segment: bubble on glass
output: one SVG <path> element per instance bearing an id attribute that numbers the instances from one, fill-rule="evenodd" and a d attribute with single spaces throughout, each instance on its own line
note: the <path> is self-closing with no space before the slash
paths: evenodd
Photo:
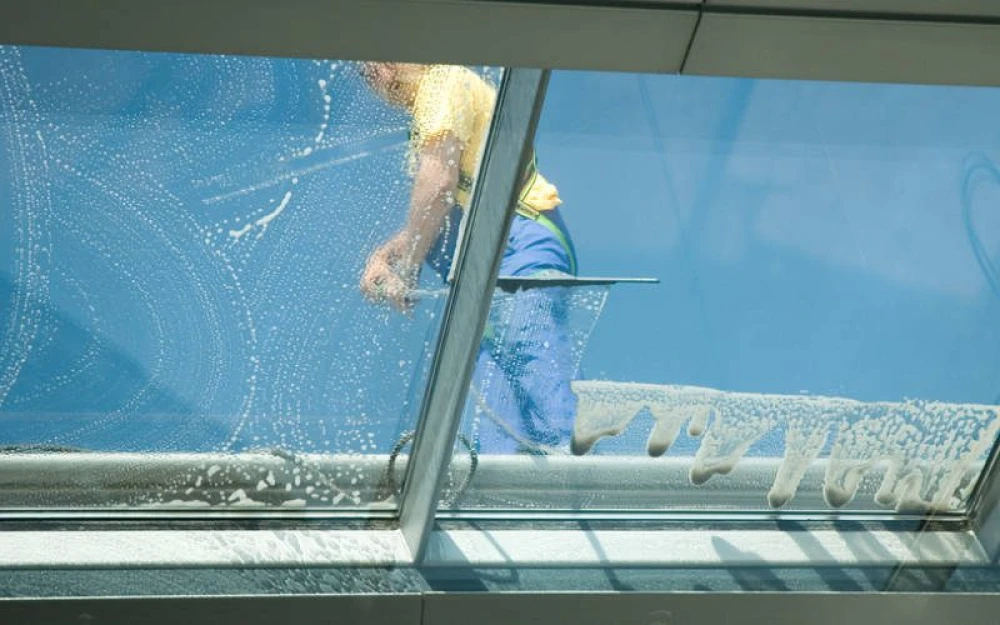
<path id="1" fill-rule="evenodd" d="M 0 250 L 0 412 L 4 417 L 3 444 L 46 445 L 105 452 L 259 454 L 273 476 L 234 468 L 238 463 L 211 463 L 141 498 L 152 506 L 189 497 L 214 505 L 248 505 L 252 501 L 363 505 L 371 490 L 357 486 L 379 476 L 370 463 L 341 484 L 324 465 L 323 456 L 385 454 L 413 425 L 444 298 L 422 300 L 409 318 L 363 301 L 357 286 L 367 255 L 402 224 L 409 199 L 407 118 L 370 93 L 352 62 L 0 47 Z"/>

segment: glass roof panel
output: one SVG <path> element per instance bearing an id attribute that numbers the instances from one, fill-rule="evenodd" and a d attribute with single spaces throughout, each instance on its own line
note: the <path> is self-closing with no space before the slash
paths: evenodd
<path id="1" fill-rule="evenodd" d="M 1000 101 L 998 89 L 686 77 L 558 71 L 552 77 L 535 142 L 539 169 L 557 187 L 561 203 L 551 215 L 561 235 L 549 237 L 530 214 L 516 217 L 504 269 L 517 277 L 555 268 L 579 276 L 650 277 L 659 283 L 576 284 L 498 292 L 461 432 L 480 455 L 467 490 L 445 494 L 446 509 L 642 510 L 963 513 L 998 432 L 1000 276 L 997 263 L 1000 235 L 1000 133 L 992 121 Z M 469 470 L 463 443 L 456 446 L 456 473 Z M 563 241 L 571 237 L 576 257 L 571 267 Z"/>
<path id="2" fill-rule="evenodd" d="M 0 449 L 12 475 L 32 475 L 29 459 L 45 453 L 42 463 L 70 480 L 69 494 L 113 488 L 90 474 L 74 487 L 67 453 L 81 450 L 92 470 L 105 477 L 125 451 L 135 473 L 152 476 L 184 466 L 192 467 L 154 492 L 136 485 L 103 501 L 108 505 L 179 505 L 394 506 L 375 486 L 389 452 L 405 433 L 414 429 L 444 298 L 427 298 L 405 315 L 365 300 L 358 286 L 369 257 L 405 221 L 411 195 L 409 115 L 369 90 L 358 62 L 0 47 Z M 73 504 L 42 483 L 32 493 L 0 499 L 0 506 Z M 424 275 L 426 288 L 441 289 L 440 277 Z M 492 85 L 500 71 L 475 68 Z"/>

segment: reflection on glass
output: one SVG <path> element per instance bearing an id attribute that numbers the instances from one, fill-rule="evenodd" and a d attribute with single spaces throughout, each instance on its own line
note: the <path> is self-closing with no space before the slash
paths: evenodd
<path id="1" fill-rule="evenodd" d="M 469 393 L 470 415 L 462 431 L 480 453 L 491 454 L 521 453 L 543 455 L 566 453 L 578 402 L 570 385 L 576 376 L 584 348 L 607 295 L 607 287 L 536 286 L 532 284 L 520 284 L 512 280 L 510 292 L 499 291 L 494 297 L 485 335 L 481 344 Z"/>
<path id="2" fill-rule="evenodd" d="M 415 423 L 443 297 L 410 303 L 408 317 L 365 300 L 359 282 L 371 253 L 401 229 L 411 203 L 415 140 L 406 110 L 372 91 L 360 64 L 349 62 L 2 47 L 0 51 L 0 356 L 0 440 L 9 471 L 31 473 L 28 460 L 41 453 L 52 470 L 70 455 L 80 462 L 66 492 L 100 491 L 102 480 L 114 472 L 114 456 L 68 452 L 132 452 L 129 488 L 108 495 L 107 504 L 332 505 L 392 505 L 391 494 L 376 488 L 388 452 Z M 492 85 L 497 71 L 416 67 L 413 87 L 430 116 L 441 98 L 463 98 L 461 86 L 421 80 L 426 74 L 462 74 Z M 448 147 L 461 149 L 488 126 L 491 101 Z M 40 485 L 31 503 L 45 506 L 60 495 Z M 477 154 L 462 156 L 462 175 L 474 177 Z M 12 497 L 0 505 L 22 505 L 29 497 Z M 408 286 L 418 287 L 416 274 L 407 274 Z"/>
<path id="3" fill-rule="evenodd" d="M 967 506 L 998 432 L 1000 281 L 996 263 L 1000 238 L 1000 135 L 993 131 L 1000 90 L 984 89 L 557 72 L 552 77 L 534 146 L 546 171 L 559 185 L 563 213 L 579 253 L 580 276 L 657 276 L 659 284 L 617 284 L 595 309 L 591 286 L 566 286 L 567 326 L 585 328 L 573 355 L 542 354 L 573 374 L 573 431 L 526 445 L 499 444 L 480 435 L 480 464 L 456 507 L 580 509 L 817 510 L 960 512 Z M 468 434 L 495 428 L 476 382 L 471 389 L 463 430 Z M 505 427 L 532 419 L 532 406 L 507 415 Z M 507 295 L 500 295 L 492 313 L 502 315 Z M 456 473 L 469 463 L 456 454 Z"/>

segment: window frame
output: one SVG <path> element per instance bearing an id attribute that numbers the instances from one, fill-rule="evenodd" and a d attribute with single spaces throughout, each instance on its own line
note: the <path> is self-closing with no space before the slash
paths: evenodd
<path id="1" fill-rule="evenodd" d="M 487 296 L 496 282 L 519 192 L 518 184 L 531 157 L 531 145 L 539 117 L 549 74 L 547 70 L 506 69 L 499 89 L 489 135 L 480 164 L 475 191 L 464 225 L 463 243 L 455 261 L 454 279 L 445 309 L 421 409 L 400 505 L 400 528 L 415 559 L 422 559 L 437 509 L 462 416 L 479 346 L 490 310 L 491 298 Z"/>
<path id="2" fill-rule="evenodd" d="M 925 15 L 896 15 L 893 20 L 825 14 L 810 0 L 778 12 L 764 0 L 734 12 L 715 2 L 632 3 L 627 7 L 466 0 L 417 2 L 353 0 L 290 3 L 187 0 L 138 11 L 124 0 L 69 4 L 56 0 L 8 0 L 0 27 L 0 41 L 21 44 L 317 57 L 405 59 L 420 62 L 450 62 L 715 75 L 844 80 L 915 81 L 930 84 L 1000 85 L 1000 65 L 985 62 L 992 50 L 1000 49 L 1000 26 L 989 16 L 963 14 L 962 20 L 935 20 Z M 623 563 L 668 567 L 693 564 L 670 559 L 669 543 L 659 544 L 663 557 L 648 556 L 649 533 L 619 531 L 631 521 L 625 517 L 608 518 L 608 529 L 574 523 L 504 533 L 475 524 L 462 529 L 437 527 L 436 505 L 465 394 L 476 341 L 488 310 L 488 296 L 512 208 L 512 191 L 538 118 L 546 72 L 535 69 L 505 70 L 505 85 L 483 167 L 468 243 L 444 325 L 398 519 L 384 517 L 385 527 L 351 530 L 338 526 L 353 515 L 283 512 L 288 529 L 238 529 L 243 522 L 267 525 L 256 512 L 216 517 L 232 527 L 176 527 L 200 519 L 181 517 L 152 530 L 153 515 L 132 517 L 137 530 L 111 530 L 130 514 L 99 516 L 81 529 L 78 512 L 47 516 L 43 509 L 5 516 L 0 539 L 12 548 L 0 551 L 0 569 L 47 569 L 203 566 L 438 567 L 514 564 L 498 553 L 520 549 L 519 536 L 545 540 L 557 556 L 539 553 L 534 566 L 612 566 Z M 998 608 L 999 596 L 862 594 L 845 601 L 821 593 L 783 594 L 685 594 L 606 598 L 626 605 L 635 623 L 647 623 L 660 612 L 684 617 L 676 622 L 708 622 L 710 615 L 759 610 L 763 614 L 809 614 L 818 625 L 831 613 L 842 623 L 845 605 L 858 623 L 882 623 L 906 611 L 914 623 L 935 622 L 943 614 L 970 622 Z M 909 539 L 919 555 L 910 561 L 904 552 L 890 550 L 882 565 L 992 563 L 1000 553 L 1000 468 L 995 447 L 970 514 L 949 525 L 932 518 L 915 529 L 858 527 L 841 535 L 823 535 L 848 549 L 828 564 L 850 566 L 851 541 Z M 301 622 L 327 622 L 338 597 L 298 595 L 243 598 L 185 596 L 176 598 L 0 600 L 0 614 L 92 616 L 99 613 L 116 623 L 141 609 L 151 623 L 187 618 L 193 623 L 205 612 L 245 613 L 247 623 L 272 622 L 276 610 L 301 609 Z M 492 603 L 528 610 L 523 601 L 543 602 L 555 622 L 584 623 L 595 616 L 582 609 L 580 596 L 500 597 L 424 593 L 406 597 L 405 615 L 397 613 L 392 622 L 450 623 L 448 610 L 474 604 L 486 623 L 504 613 Z M 777 556 L 753 561 L 764 565 L 790 562 L 789 553 L 772 552 L 783 519 L 772 516 L 756 529 L 698 530 L 705 539 L 739 536 L 744 550 Z M 437 21 L 460 35 L 459 43 L 407 25 Z M 346 598 L 366 609 L 397 596 L 386 593 L 374 598 Z M 582 551 L 580 547 L 614 540 L 614 549 Z M 39 529 L 46 520 L 57 522 L 58 532 Z M 393 36 L 370 36 L 388 24 Z M 955 538 L 960 548 L 939 548 Z M 207 539 L 226 548 L 203 548 Z M 947 70 L 963 65 L 961 75 Z M 816 610 L 826 600 L 830 610 Z"/>
<path id="3" fill-rule="evenodd" d="M 980 18 L 1000 17 L 1000 6 L 990 0 L 801 0 L 706 0 L 706 4 L 711 7 L 730 7 L 750 10 L 795 11 L 807 10 L 824 11 L 841 15 L 868 15 L 872 14 L 886 16 L 935 16 L 939 18 L 948 16 Z"/>

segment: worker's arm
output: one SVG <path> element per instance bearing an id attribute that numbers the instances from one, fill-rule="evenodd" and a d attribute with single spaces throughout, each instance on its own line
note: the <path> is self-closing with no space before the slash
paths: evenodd
<path id="1" fill-rule="evenodd" d="M 441 231 L 446 217 L 455 203 L 455 197 L 459 176 L 459 165 L 462 147 L 459 141 L 449 134 L 424 143 L 420 151 L 411 196 L 407 221 L 403 228 L 375 251 L 369 259 L 361 283 L 361 291 L 372 301 L 387 301 L 398 310 L 406 311 L 411 307 L 406 295 L 416 285 L 421 265 Z"/>

